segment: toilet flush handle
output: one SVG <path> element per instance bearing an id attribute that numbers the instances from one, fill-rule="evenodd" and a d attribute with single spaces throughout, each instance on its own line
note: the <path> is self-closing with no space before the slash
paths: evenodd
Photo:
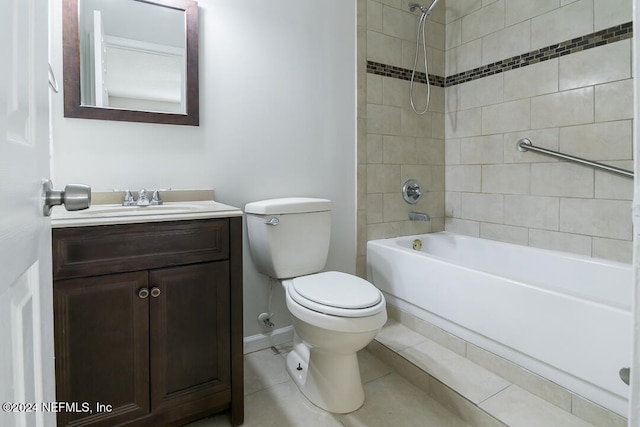
<path id="1" fill-rule="evenodd" d="M 273 226 L 275 226 L 279 224 L 279 219 L 277 217 L 273 217 L 266 221 L 265 224 Z"/>

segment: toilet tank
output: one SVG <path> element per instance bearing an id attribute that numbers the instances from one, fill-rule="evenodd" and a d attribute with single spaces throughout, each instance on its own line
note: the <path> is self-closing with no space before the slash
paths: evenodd
<path id="1" fill-rule="evenodd" d="M 272 199 L 248 203 L 245 207 L 249 245 L 253 260 L 260 272 L 274 278 L 280 279 L 296 277 L 321 271 L 326 263 L 329 248 L 331 227 L 331 201 L 326 199 L 294 197 L 288 198 Z"/>

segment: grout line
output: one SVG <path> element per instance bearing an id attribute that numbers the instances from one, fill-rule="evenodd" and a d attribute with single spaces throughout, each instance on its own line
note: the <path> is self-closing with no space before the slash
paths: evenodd
<path id="1" fill-rule="evenodd" d="M 508 382 L 510 383 L 503 388 L 497 391 L 491 395 L 479 402 L 477 404 L 478 407 L 482 404 L 486 402 L 496 396 L 500 394 L 509 388 L 516 385 L 510 382 Z M 525 390 L 525 391 L 529 392 L 526 390 Z M 567 412 L 569 411 L 564 411 Z"/>
<path id="2" fill-rule="evenodd" d="M 283 353 L 274 346 L 271 346 L 270 348 L 272 351 L 274 355 L 280 355 Z"/>
<path id="3" fill-rule="evenodd" d="M 505 424 L 497 418 L 479 406 L 482 402 L 475 403 L 450 385 L 442 381 L 432 374 L 417 365 L 412 361 L 376 339 L 376 342 L 381 345 L 385 352 L 393 353 L 411 365 L 413 369 L 418 370 L 422 372 L 429 377 L 429 390 L 424 392 L 430 397 L 436 401 L 450 412 L 460 418 L 465 422 L 469 423 L 476 420 L 475 419 L 478 414 L 483 414 L 495 420 L 504 426 Z M 449 399 L 441 399 L 437 392 L 432 391 L 432 382 L 438 383 L 441 390 L 448 390 L 455 403 L 452 407 Z M 471 415 L 469 414 L 465 415 L 457 410 L 458 403 L 478 412 Z M 411 382 L 410 380 L 398 371 L 397 371 L 393 361 L 386 362 L 396 373 Z M 509 384 L 503 389 L 494 394 L 494 396 L 513 384 Z M 483 402 L 492 397 L 486 398 Z M 372 352 L 376 357 L 380 357 Z M 468 419 L 469 418 L 474 418 L 474 420 Z"/>
<path id="4" fill-rule="evenodd" d="M 387 372 L 379 376 L 377 376 L 366 381 L 362 381 L 363 387 L 366 383 L 367 384 L 373 383 L 379 380 L 387 377 L 394 374 L 399 376 L 402 377 L 393 367 L 376 356 L 369 352 L 374 357 L 379 360 L 386 365 L 389 366 L 389 372 Z"/>

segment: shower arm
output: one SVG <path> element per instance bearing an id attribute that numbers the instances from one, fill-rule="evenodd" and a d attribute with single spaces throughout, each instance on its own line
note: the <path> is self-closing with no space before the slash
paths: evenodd
<path id="1" fill-rule="evenodd" d="M 414 12 L 416 8 L 420 9 L 423 14 L 426 14 L 428 11 L 428 9 L 424 6 L 417 3 L 409 3 L 408 7 L 410 12 Z"/>
<path id="2" fill-rule="evenodd" d="M 421 10 L 422 14 L 428 16 L 433 10 L 436 5 L 439 1 L 440 0 L 434 0 L 428 8 L 426 6 L 416 3 L 409 3 L 408 5 L 410 12 L 414 12 L 417 7 Z"/>

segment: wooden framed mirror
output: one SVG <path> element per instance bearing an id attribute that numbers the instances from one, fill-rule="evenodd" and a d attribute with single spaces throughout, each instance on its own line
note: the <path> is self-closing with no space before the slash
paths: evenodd
<path id="1" fill-rule="evenodd" d="M 198 4 L 192 0 L 64 0 L 63 15 L 64 117 L 199 126 L 198 43 Z"/>

